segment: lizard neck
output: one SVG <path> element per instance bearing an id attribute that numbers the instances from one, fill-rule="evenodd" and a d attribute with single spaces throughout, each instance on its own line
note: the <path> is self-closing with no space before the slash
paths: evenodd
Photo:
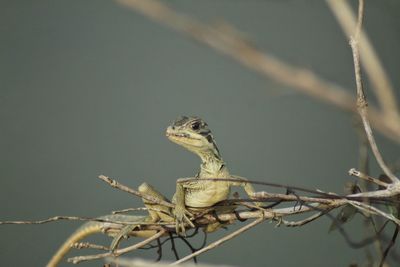
<path id="1" fill-rule="evenodd" d="M 229 175 L 228 170 L 225 164 L 225 163 L 219 154 L 220 153 L 216 150 L 212 151 L 207 151 L 199 153 L 200 159 L 201 157 L 202 162 L 200 166 L 200 171 L 198 175 L 199 178 L 215 178 L 226 177 Z"/>

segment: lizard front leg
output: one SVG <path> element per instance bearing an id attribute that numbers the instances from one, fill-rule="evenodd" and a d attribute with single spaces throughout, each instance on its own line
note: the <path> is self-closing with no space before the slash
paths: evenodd
<path id="1" fill-rule="evenodd" d="M 121 230 L 114 238 L 110 246 L 110 250 L 113 251 L 117 248 L 122 238 L 127 238 L 130 232 L 131 232 L 137 228 L 140 228 L 141 223 L 155 223 L 161 220 L 167 222 L 173 221 L 173 216 L 170 208 L 159 204 L 155 204 L 147 200 L 142 199 L 145 205 L 148 210 L 149 215 L 141 220 L 134 224 L 127 225 L 121 229 Z M 146 183 L 142 183 L 137 190 L 142 193 L 164 201 L 170 201 L 166 197 L 159 192 L 152 186 Z"/>
<path id="2" fill-rule="evenodd" d="M 235 178 L 239 180 L 236 182 L 232 182 L 231 186 L 238 186 L 242 187 L 248 196 L 252 199 L 254 198 L 254 194 L 255 192 L 254 188 L 251 183 L 247 182 L 248 179 L 246 178 L 234 175 L 231 175 L 232 178 Z M 258 207 L 264 206 L 263 205 L 264 203 L 262 202 L 254 202 L 254 204 Z"/>
<path id="3" fill-rule="evenodd" d="M 175 196 L 174 194 L 173 201 L 175 204 L 174 216 L 176 221 L 176 232 L 180 235 L 185 235 L 185 224 L 189 224 L 191 227 L 195 227 L 191 220 L 194 216 L 186 209 L 185 200 L 185 183 L 180 181 L 180 179 L 177 180 Z"/>

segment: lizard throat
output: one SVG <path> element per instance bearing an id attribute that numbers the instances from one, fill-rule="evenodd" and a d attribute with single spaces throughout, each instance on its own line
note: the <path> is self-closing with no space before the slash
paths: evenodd
<path id="1" fill-rule="evenodd" d="M 199 153 L 200 158 L 202 159 L 202 163 L 200 167 L 199 179 L 200 178 L 217 178 L 225 175 L 227 171 L 227 168 L 225 167 L 225 163 L 222 159 L 219 154 L 212 153 L 208 152 L 210 153 Z"/>

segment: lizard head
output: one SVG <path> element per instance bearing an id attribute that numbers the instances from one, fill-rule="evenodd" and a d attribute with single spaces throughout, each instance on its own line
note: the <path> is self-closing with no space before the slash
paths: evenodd
<path id="1" fill-rule="evenodd" d="M 220 159 L 220 155 L 211 132 L 208 127 L 207 123 L 198 117 L 192 117 L 182 116 L 176 120 L 168 127 L 166 131 L 166 135 L 168 139 L 175 143 L 182 146 L 198 155 L 202 158 L 205 156 L 209 156 L 211 155 Z"/>

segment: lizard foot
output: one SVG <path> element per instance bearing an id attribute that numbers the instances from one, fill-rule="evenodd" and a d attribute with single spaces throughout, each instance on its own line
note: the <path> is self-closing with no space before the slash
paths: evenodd
<path id="1" fill-rule="evenodd" d="M 127 225 L 122 228 L 113 239 L 110 245 L 110 251 L 113 252 L 118 246 L 122 238 L 128 238 L 128 235 L 129 233 L 137 228 L 140 228 L 140 225 L 135 225 Z"/>
<path id="2" fill-rule="evenodd" d="M 196 226 L 192 223 L 191 219 L 195 218 L 194 217 L 194 215 L 188 211 L 188 210 L 183 207 L 176 206 L 174 214 L 176 222 L 176 230 L 177 234 L 184 236 L 185 236 L 185 226 L 187 223 L 190 227 L 194 228 Z"/>

